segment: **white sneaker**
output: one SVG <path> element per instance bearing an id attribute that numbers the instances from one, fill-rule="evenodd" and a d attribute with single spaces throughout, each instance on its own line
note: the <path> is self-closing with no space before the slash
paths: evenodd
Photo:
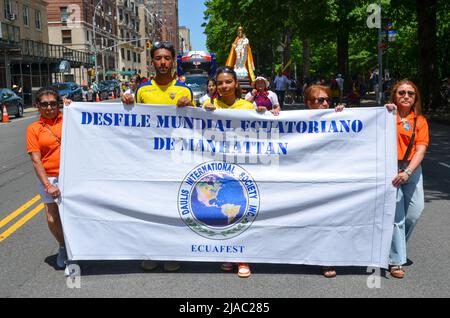
<path id="1" fill-rule="evenodd" d="M 67 256 L 67 252 L 64 246 L 60 246 L 57 257 L 56 264 L 57 262 L 57 267 L 61 268 L 65 268 L 66 263 L 68 258 Z"/>

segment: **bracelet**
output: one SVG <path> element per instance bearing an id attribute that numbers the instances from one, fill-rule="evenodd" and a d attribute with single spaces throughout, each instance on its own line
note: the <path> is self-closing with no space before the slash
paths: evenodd
<path id="1" fill-rule="evenodd" d="M 409 176 L 413 175 L 412 174 L 412 171 L 409 169 L 404 170 L 404 172 Z"/>

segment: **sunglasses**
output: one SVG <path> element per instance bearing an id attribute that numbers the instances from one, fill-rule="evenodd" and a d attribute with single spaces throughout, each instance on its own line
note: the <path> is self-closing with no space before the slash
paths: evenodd
<path id="1" fill-rule="evenodd" d="M 409 97 L 414 97 L 416 93 L 413 91 L 408 91 L 402 90 L 397 92 L 399 96 L 403 96 L 402 97 L 406 95 L 407 93 Z"/>
<path id="2" fill-rule="evenodd" d="M 40 102 L 39 105 L 40 108 L 44 109 L 48 108 L 49 105 L 52 109 L 54 109 L 58 108 L 59 104 L 57 101 L 52 101 L 50 102 Z"/>
<path id="3" fill-rule="evenodd" d="M 154 43 L 153 42 L 153 47 L 155 50 L 158 49 L 173 49 L 174 47 L 172 43 L 171 42 L 163 41 L 158 41 Z"/>
<path id="4" fill-rule="evenodd" d="M 320 98 L 313 99 L 310 101 L 315 101 L 313 102 L 317 103 L 321 105 L 324 104 L 325 100 L 328 104 L 332 101 L 331 100 L 330 98 L 322 98 L 324 97 Z"/>

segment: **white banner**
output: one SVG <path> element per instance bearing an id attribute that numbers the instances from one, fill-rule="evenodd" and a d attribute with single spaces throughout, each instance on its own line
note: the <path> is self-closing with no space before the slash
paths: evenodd
<path id="1" fill-rule="evenodd" d="M 206 111 L 202 109 L 143 105 L 125 107 L 121 104 L 74 103 L 65 109 L 60 180 L 62 199 L 60 208 L 69 256 L 72 260 L 129 260 L 136 259 L 298 264 L 387 267 L 393 227 L 396 191 L 391 184 L 397 170 L 395 117 L 383 108 L 346 109 L 340 113 L 329 110 L 307 110 L 283 112 L 278 118 L 269 113 L 261 115 L 253 111 L 233 110 Z"/>

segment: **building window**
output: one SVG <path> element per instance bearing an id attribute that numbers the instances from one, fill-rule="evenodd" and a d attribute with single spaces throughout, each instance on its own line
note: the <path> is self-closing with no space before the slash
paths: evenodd
<path id="1" fill-rule="evenodd" d="M 90 34 L 89 30 L 86 30 L 86 41 L 89 42 L 90 40 Z"/>
<path id="2" fill-rule="evenodd" d="M 23 9 L 23 22 L 25 26 L 29 26 L 29 11 L 28 7 L 24 6 Z"/>
<path id="3" fill-rule="evenodd" d="M 41 12 L 37 10 L 35 12 L 35 25 L 37 30 L 41 30 Z"/>
<path id="4" fill-rule="evenodd" d="M 137 57 L 138 57 L 138 63 L 141 63 L 141 56 L 139 53 Z"/>
<path id="5" fill-rule="evenodd" d="M 11 0 L 4 0 L 4 13 L 5 19 L 10 20 L 12 16 L 12 7 Z"/>
<path id="6" fill-rule="evenodd" d="M 71 44 L 72 42 L 71 34 L 71 30 L 63 30 L 61 31 L 62 37 L 62 44 Z"/>
<path id="7" fill-rule="evenodd" d="M 125 58 L 125 52 L 124 48 L 121 48 L 121 56 L 124 61 Z"/>
<path id="8" fill-rule="evenodd" d="M 131 61 L 131 53 L 128 49 L 127 51 L 127 60 L 130 61 Z"/>
<path id="9" fill-rule="evenodd" d="M 67 7 L 60 7 L 60 18 L 62 23 L 67 23 L 69 16 L 68 12 Z"/>
<path id="10" fill-rule="evenodd" d="M 135 52 L 133 52 L 133 62 L 136 63 L 137 61 L 137 56 Z"/>

